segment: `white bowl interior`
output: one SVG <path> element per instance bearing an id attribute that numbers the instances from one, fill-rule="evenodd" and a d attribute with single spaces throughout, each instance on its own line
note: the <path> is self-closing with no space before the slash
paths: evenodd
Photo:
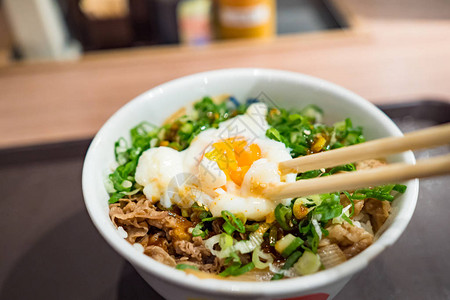
<path id="1" fill-rule="evenodd" d="M 110 168 L 114 161 L 113 144 L 120 137 L 129 138 L 129 130 L 143 120 L 159 125 L 169 116 L 180 108 L 207 95 L 213 96 L 224 94 L 230 94 L 242 101 L 248 98 L 257 98 L 284 108 L 302 107 L 308 104 L 316 104 L 325 111 L 325 123 L 331 124 L 350 117 L 355 125 L 363 126 L 366 138 L 374 139 L 386 136 L 401 135 L 400 130 L 389 118 L 374 106 L 360 97 L 342 88 L 322 80 L 295 73 L 261 69 L 228 69 L 197 74 L 172 81 L 157 87 L 139 96 L 124 106 L 109 119 L 97 134 L 88 151 L 83 170 L 83 191 L 88 211 L 96 227 L 111 246 L 132 263 L 143 270 L 179 285 L 200 290 L 229 292 L 249 294 L 255 293 L 274 295 L 325 285 L 338 279 L 353 274 L 361 269 L 387 246 L 392 245 L 404 230 L 412 215 L 417 200 L 418 188 L 417 180 L 407 181 L 408 188 L 406 193 L 394 201 L 392 214 L 383 234 L 375 243 L 359 255 L 345 263 L 331 269 L 309 276 L 267 283 L 218 281 L 212 280 L 208 283 L 161 264 L 140 253 L 120 237 L 109 218 L 107 201 L 108 195 L 104 187 L 104 180 L 110 172 Z M 390 162 L 400 162 L 415 163 L 414 156 L 410 151 L 390 158 Z"/>

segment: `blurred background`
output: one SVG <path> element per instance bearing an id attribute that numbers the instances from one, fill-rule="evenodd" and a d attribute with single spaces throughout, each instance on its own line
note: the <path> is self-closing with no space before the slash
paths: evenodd
<path id="1" fill-rule="evenodd" d="M 322 78 L 346 87 L 375 103 L 393 103 L 431 98 L 449 102 L 450 88 L 446 81 L 449 76 L 450 4 L 448 0 L 399 0 L 395 1 L 383 0 L 362 1 L 354 0 L 0 0 L 0 128 L 4 128 L 0 141 L 0 148 L 90 138 L 111 114 L 130 99 L 156 85 L 175 78 L 197 72 L 229 67 L 257 67 L 281 69 L 304 73 Z"/>
<path id="2" fill-rule="evenodd" d="M 104 122 L 120 107 L 141 93 L 169 80 L 194 73 L 222 68 L 245 67 L 273 68 L 303 73 L 328 80 L 355 92 L 381 108 L 406 132 L 450 121 L 450 0 L 170 0 L 0 0 L 0 177 L 1 202 L 0 226 L 3 237 L 0 249 L 0 299 L 159 299 L 132 268 L 106 244 L 93 227 L 85 210 L 81 190 L 81 172 L 84 155 L 92 138 Z M 449 176 L 421 181 L 418 206 L 410 225 L 395 246 L 384 252 L 362 273 L 354 277 L 336 299 L 450 299 L 450 262 L 447 258 L 450 248 L 450 228 L 448 192 Z M 449 153 L 449 146 L 415 153 L 420 158 Z"/>
<path id="3" fill-rule="evenodd" d="M 125 48 L 173 44 L 203 45 L 226 39 L 239 38 L 268 38 L 278 35 L 348 27 L 346 22 L 330 1 L 300 0 L 185 0 L 42 0 L 38 1 L 12 0 L 4 0 L 4 15 L 9 31 L 12 42 L 8 53 L 14 60 L 63 59 L 74 59 L 88 52 L 108 49 Z M 4 45 L 9 42 L 5 38 Z"/>

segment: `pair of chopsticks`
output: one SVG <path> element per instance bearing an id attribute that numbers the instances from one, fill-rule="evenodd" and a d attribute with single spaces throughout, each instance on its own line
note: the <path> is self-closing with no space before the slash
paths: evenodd
<path id="1" fill-rule="evenodd" d="M 450 154 L 442 156 L 418 161 L 416 165 L 411 165 L 403 163 L 397 163 L 377 168 L 346 173 L 337 174 L 330 176 L 300 180 L 293 183 L 285 183 L 266 190 L 265 197 L 275 200 L 296 197 L 306 196 L 314 194 L 348 190 L 404 181 L 409 179 L 430 177 L 439 175 L 450 174 Z M 339 165 L 375 158 L 379 158 L 404 151 L 431 148 L 443 145 L 450 144 L 450 123 L 433 127 L 407 134 L 401 137 L 392 137 L 384 138 L 346 147 L 297 158 L 279 163 L 279 170 L 284 174 L 305 172 L 311 170 L 333 167 Z"/>

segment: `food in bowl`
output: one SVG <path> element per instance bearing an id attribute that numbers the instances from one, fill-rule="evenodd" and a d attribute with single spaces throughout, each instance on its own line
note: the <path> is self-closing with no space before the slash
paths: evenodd
<path id="1" fill-rule="evenodd" d="M 264 198 L 263 191 L 271 186 L 293 181 L 380 166 L 386 163 L 380 160 L 371 160 L 297 174 L 280 175 L 278 163 L 285 160 L 364 142 L 362 128 L 353 126 L 350 118 L 330 126 L 321 123 L 322 109 L 311 104 L 300 110 L 276 108 L 254 100 L 241 104 L 233 97 L 225 96 L 214 99 L 206 97 L 159 127 L 144 122 L 131 129 L 130 145 L 123 137 L 117 141 L 114 149 L 117 163 L 106 184 L 110 197 L 110 218 L 127 241 L 157 261 L 200 276 L 205 274 L 242 280 L 272 280 L 311 274 L 337 265 L 358 254 L 372 244 L 374 236 L 389 216 L 390 204 L 396 192 L 404 193 L 406 186 L 394 184 L 351 191 L 347 191 L 276 201 Z"/>

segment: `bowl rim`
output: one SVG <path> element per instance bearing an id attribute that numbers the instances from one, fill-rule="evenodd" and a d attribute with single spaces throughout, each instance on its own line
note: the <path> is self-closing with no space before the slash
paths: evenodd
<path id="1" fill-rule="evenodd" d="M 411 180 L 407 182 L 410 197 L 405 199 L 408 204 L 403 207 L 383 234 L 370 246 L 357 256 L 335 267 L 311 275 L 276 281 L 264 282 L 238 281 L 207 279 L 201 279 L 158 262 L 142 253 L 138 253 L 135 248 L 117 234 L 113 234 L 113 229 L 106 226 L 96 216 L 102 213 L 95 204 L 96 199 L 92 190 L 95 170 L 92 163 L 93 154 L 98 146 L 102 141 L 102 136 L 109 126 L 114 122 L 118 115 L 128 110 L 141 101 L 148 101 L 153 98 L 156 93 L 165 89 L 171 89 L 184 82 L 198 80 L 208 77 L 221 77 L 226 75 L 255 77 L 262 76 L 276 77 L 278 79 L 295 81 L 320 88 L 359 104 L 372 113 L 381 122 L 386 123 L 391 134 L 399 136 L 403 135 L 395 123 L 374 105 L 360 96 L 344 88 L 330 82 L 304 74 L 294 72 L 270 69 L 252 68 L 231 68 L 197 73 L 172 80 L 157 86 L 143 93 L 124 105 L 107 120 L 95 136 L 88 149 L 83 166 L 82 177 L 82 187 L 85 205 L 92 221 L 97 229 L 106 241 L 118 252 L 136 267 L 170 283 L 192 290 L 215 294 L 268 295 L 286 295 L 319 288 L 349 277 L 361 270 L 387 247 L 395 243 L 407 226 L 414 212 L 418 196 L 418 179 Z M 415 160 L 413 153 L 409 151 L 404 153 L 403 161 L 414 164 Z"/>

